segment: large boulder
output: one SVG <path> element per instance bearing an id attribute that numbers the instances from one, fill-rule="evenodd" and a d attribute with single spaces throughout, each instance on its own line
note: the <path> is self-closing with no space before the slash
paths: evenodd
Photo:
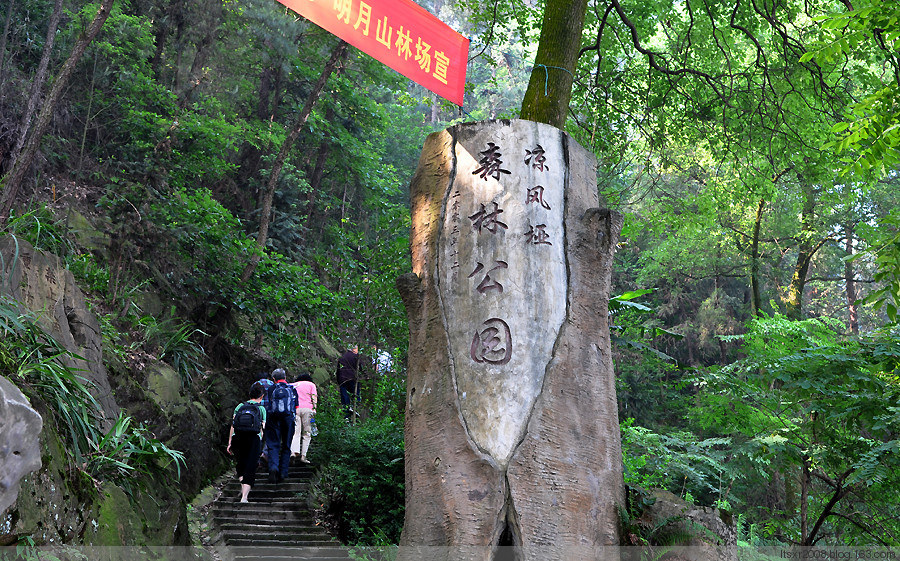
<path id="1" fill-rule="evenodd" d="M 29 473 L 41 468 L 41 459 L 39 443 L 39 437 L 42 427 L 42 418 L 30 405 L 20 390 L 5 377 L 0 376 L 0 516 L 16 501 L 19 490 L 20 480 Z"/>
<path id="2" fill-rule="evenodd" d="M 737 561 L 737 532 L 733 516 L 728 511 L 713 507 L 697 506 L 668 491 L 660 489 L 643 490 L 629 487 L 629 511 L 633 514 L 639 514 L 632 522 L 632 527 L 643 527 L 644 539 L 632 539 L 638 536 L 629 536 L 627 530 L 623 539 L 626 543 L 652 548 L 662 546 L 666 547 L 668 558 L 693 561 Z M 642 559 L 643 550 L 630 551 L 627 547 L 622 559 Z M 644 540 L 650 541 L 649 546 Z"/>

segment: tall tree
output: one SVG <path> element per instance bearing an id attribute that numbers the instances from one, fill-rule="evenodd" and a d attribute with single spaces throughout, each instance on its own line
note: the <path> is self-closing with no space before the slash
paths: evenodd
<path id="1" fill-rule="evenodd" d="M 34 127 L 30 133 L 20 156 L 2 181 L 3 193 L 0 199 L 0 228 L 5 226 L 18 193 L 40 145 L 41 140 L 46 132 L 57 104 L 77 64 L 88 46 L 98 34 L 110 13 L 115 0 L 103 0 L 100 5 L 92 21 L 79 38 L 56 77 L 52 88 L 45 100 Z"/>
<path id="2" fill-rule="evenodd" d="M 38 68 L 33 78 L 25 111 L 21 119 L 18 130 L 18 138 L 10 157 L 9 167 L 13 168 L 28 135 L 29 130 L 40 96 L 45 80 L 62 10 L 62 0 L 56 0 L 53 9 L 48 25 L 43 51 Z"/>
<path id="3" fill-rule="evenodd" d="M 306 102 L 297 119 L 290 129 L 272 166 L 265 190 L 262 194 L 260 204 L 260 223 L 256 242 L 259 252 L 253 255 L 244 270 L 241 277 L 242 281 L 246 282 L 252 275 L 266 246 L 274 196 L 282 168 L 293 145 L 307 121 L 314 106 L 317 102 L 328 79 L 337 67 L 347 48 L 347 43 L 341 39 L 334 48 L 322 72 L 308 96 Z"/>

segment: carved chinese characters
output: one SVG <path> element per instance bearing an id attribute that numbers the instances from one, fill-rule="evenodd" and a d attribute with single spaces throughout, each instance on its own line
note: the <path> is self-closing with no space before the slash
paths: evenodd
<path id="1" fill-rule="evenodd" d="M 599 207 L 595 159 L 563 132 L 544 124 L 517 120 L 462 124 L 428 136 L 411 188 L 411 251 L 413 272 L 397 280 L 408 313 L 410 334 L 405 433 L 406 513 L 398 561 L 437 557 L 413 546 L 451 546 L 440 559 L 495 561 L 498 546 L 518 546 L 514 558 L 524 561 L 599 559 L 604 547 L 618 544 L 618 509 L 624 501 L 621 452 L 614 378 L 607 319 L 613 257 L 623 216 Z"/>
<path id="2" fill-rule="evenodd" d="M 533 126 L 516 129 L 505 127 L 475 130 L 460 135 L 454 149 L 458 171 L 444 210 L 438 270 L 456 375 L 460 409 L 474 443 L 501 465 L 506 464 L 523 433 L 529 415 L 542 386 L 544 372 L 566 310 L 566 271 L 563 224 L 565 165 L 559 130 Z"/>

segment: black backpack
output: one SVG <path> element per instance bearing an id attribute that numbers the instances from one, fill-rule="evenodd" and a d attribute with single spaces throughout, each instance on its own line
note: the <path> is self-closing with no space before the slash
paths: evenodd
<path id="1" fill-rule="evenodd" d="M 245 402 L 240 407 L 234 416 L 232 424 L 234 428 L 235 432 L 251 432 L 258 433 L 262 427 L 262 415 L 259 408 L 259 404 L 254 402 Z"/>
<path id="2" fill-rule="evenodd" d="M 267 412 L 277 416 L 288 415 L 294 415 L 296 407 L 295 394 L 293 387 L 283 382 L 278 382 L 269 389 Z"/>

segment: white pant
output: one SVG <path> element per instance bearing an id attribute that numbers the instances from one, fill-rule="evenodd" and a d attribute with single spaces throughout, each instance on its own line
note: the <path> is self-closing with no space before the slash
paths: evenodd
<path id="1" fill-rule="evenodd" d="M 314 412 L 312 409 L 298 408 L 295 418 L 295 429 L 293 438 L 291 444 L 291 453 L 295 454 L 299 453 L 302 457 L 306 456 L 311 440 L 311 420 Z"/>

